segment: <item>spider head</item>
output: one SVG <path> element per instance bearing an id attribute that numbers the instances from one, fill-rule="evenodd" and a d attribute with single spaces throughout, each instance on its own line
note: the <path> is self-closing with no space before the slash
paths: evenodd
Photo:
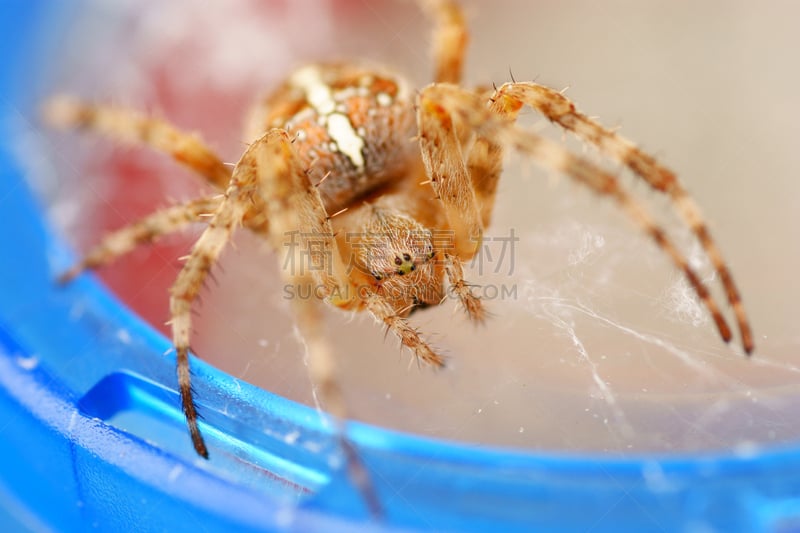
<path id="1" fill-rule="evenodd" d="M 437 264 L 432 232 L 410 217 L 404 214 L 375 209 L 369 223 L 353 242 L 355 264 L 361 272 L 367 273 L 374 290 L 393 301 L 398 310 L 425 304 L 438 304 L 443 296 L 442 269 Z"/>

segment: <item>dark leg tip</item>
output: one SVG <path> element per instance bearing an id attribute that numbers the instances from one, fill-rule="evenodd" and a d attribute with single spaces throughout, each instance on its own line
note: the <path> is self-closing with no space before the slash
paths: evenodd
<path id="1" fill-rule="evenodd" d="M 194 436 L 193 434 L 192 439 L 194 448 L 197 454 L 205 459 L 209 459 L 209 453 L 204 441 L 200 435 Z"/>

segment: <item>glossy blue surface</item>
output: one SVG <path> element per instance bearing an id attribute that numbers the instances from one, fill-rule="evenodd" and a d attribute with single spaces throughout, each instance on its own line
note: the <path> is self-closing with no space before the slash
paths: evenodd
<path id="1" fill-rule="evenodd" d="M 263 391 L 193 360 L 194 380 L 212 460 L 200 460 L 192 451 L 179 407 L 170 343 L 132 314 L 87 275 L 64 288 L 53 283 L 54 275 L 71 262 L 70 252 L 47 224 L 27 185 L 26 169 L 13 149 L 21 130 L 35 131 L 36 63 L 53 50 L 53 33 L 59 18 L 49 3 L 5 0 L 0 7 L 0 214 L 0 427 L 0 517 L 6 530 L 192 531 L 357 530 L 430 529 L 456 531 L 800 531 L 800 453 L 796 447 L 755 452 L 750 456 L 719 455 L 623 458 L 546 455 L 444 443 L 353 424 L 351 434 L 371 472 L 388 517 L 380 525 L 368 520 L 363 504 L 336 463 L 340 458 L 329 430 L 315 411 Z"/>

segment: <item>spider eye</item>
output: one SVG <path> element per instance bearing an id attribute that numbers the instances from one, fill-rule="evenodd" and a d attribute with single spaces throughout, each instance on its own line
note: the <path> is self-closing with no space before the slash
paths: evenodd
<path id="1" fill-rule="evenodd" d="M 400 256 L 396 256 L 394 260 L 395 265 L 399 268 L 394 272 L 398 275 L 404 275 L 416 269 L 410 253 L 406 252 Z"/>
<path id="2" fill-rule="evenodd" d="M 379 273 L 372 273 L 373 276 L 375 280 L 379 281 L 383 279 L 383 276 Z"/>

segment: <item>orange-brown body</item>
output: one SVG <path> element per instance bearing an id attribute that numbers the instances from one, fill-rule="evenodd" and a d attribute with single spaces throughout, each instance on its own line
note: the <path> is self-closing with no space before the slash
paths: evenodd
<path id="1" fill-rule="evenodd" d="M 438 304 L 444 296 L 444 270 L 440 261 L 435 261 L 434 233 L 443 241 L 450 235 L 446 221 L 426 178 L 416 137 L 417 130 L 414 103 L 405 82 L 398 76 L 373 68 L 347 63 L 306 65 L 294 73 L 253 111 L 248 132 L 254 136 L 275 127 L 286 130 L 312 184 L 317 187 L 327 212 L 335 215 L 331 222 L 350 283 L 329 300 L 337 306 L 348 309 L 362 309 L 367 287 L 382 294 L 403 317 L 419 306 Z"/>

